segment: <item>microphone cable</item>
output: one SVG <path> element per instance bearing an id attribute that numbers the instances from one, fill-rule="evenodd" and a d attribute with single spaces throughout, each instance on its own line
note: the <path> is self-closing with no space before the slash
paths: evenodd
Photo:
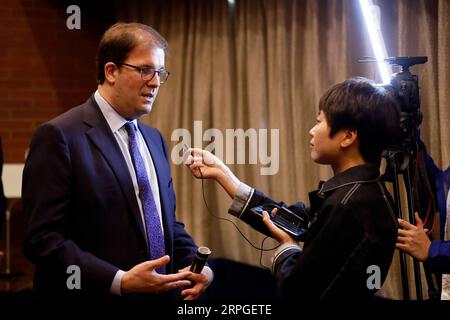
<path id="1" fill-rule="evenodd" d="M 280 244 L 272 248 L 265 249 L 263 246 L 265 241 L 270 236 L 265 236 L 261 243 L 261 247 L 258 247 L 251 242 L 243 233 L 239 228 L 234 221 L 231 220 L 214 214 L 209 207 L 206 200 L 204 184 L 204 178 L 202 173 L 201 168 L 198 168 L 201 178 L 202 190 L 202 194 L 203 200 L 209 214 L 217 219 L 226 221 L 231 223 L 237 230 L 244 239 L 254 248 L 260 251 L 260 265 L 264 268 L 269 270 L 271 269 L 262 264 L 262 256 L 263 252 L 270 251 L 272 251 L 276 249 L 282 245 Z"/>

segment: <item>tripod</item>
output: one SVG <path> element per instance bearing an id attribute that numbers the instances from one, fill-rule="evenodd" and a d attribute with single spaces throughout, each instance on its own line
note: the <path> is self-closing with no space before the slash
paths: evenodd
<path id="1" fill-rule="evenodd" d="M 389 85 L 384 87 L 391 91 L 396 98 L 400 108 L 400 125 L 402 132 L 393 146 L 384 150 L 382 156 L 386 159 L 387 165 L 384 180 L 393 183 L 394 199 L 397 218 L 403 218 L 401 202 L 399 176 L 402 175 L 406 196 L 408 212 L 408 220 L 415 225 L 414 212 L 426 213 L 424 220 L 430 231 L 434 223 L 435 205 L 435 197 L 431 189 L 429 180 L 423 163 L 425 148 L 420 140 L 419 127 L 422 121 L 422 115 L 420 111 L 420 101 L 418 81 L 417 76 L 411 74 L 409 69 L 412 65 L 425 63 L 428 57 L 394 57 L 386 59 L 388 63 L 402 67 L 401 71 L 393 76 Z M 406 258 L 404 253 L 400 251 L 400 265 L 402 282 L 403 298 L 408 301 L 410 297 L 407 269 Z M 414 259 L 413 264 L 416 295 L 417 300 L 422 300 L 422 286 L 419 261 Z M 435 298 L 439 291 L 435 286 L 430 272 L 425 267 L 425 272 L 430 298 Z"/>
<path id="2" fill-rule="evenodd" d="M 403 149 L 385 149 L 382 156 L 386 159 L 387 163 L 386 171 L 383 177 L 385 181 L 392 182 L 393 186 L 395 210 L 398 218 L 404 219 L 401 202 L 399 178 L 401 174 L 406 193 L 407 211 L 408 220 L 415 224 L 414 212 L 424 212 L 431 213 L 431 218 L 435 211 L 435 199 L 431 191 L 425 169 L 424 170 L 422 158 L 424 150 L 418 149 L 407 150 Z M 410 294 L 406 258 L 406 254 L 401 251 L 399 253 L 403 297 L 406 301 L 410 299 Z M 413 259 L 414 280 L 417 300 L 423 300 L 422 289 L 422 284 L 419 260 Z M 431 299 L 438 298 L 439 290 L 434 283 L 430 272 L 425 267 L 425 273 L 428 286 L 428 294 Z M 426 225 L 433 224 L 434 218 L 430 219 L 428 213 L 424 219 Z"/>

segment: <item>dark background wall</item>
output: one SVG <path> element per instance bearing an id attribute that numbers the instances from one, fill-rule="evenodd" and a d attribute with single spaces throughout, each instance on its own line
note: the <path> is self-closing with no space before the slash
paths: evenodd
<path id="1" fill-rule="evenodd" d="M 0 42 L 2 46 L 0 53 L 0 137 L 2 137 L 5 162 L 23 162 L 25 153 L 33 133 L 40 124 L 84 101 L 96 88 L 95 55 L 98 42 L 105 28 L 114 21 L 114 1 L 63 1 L 41 0 L 1 0 L 0 5 Z M 81 10 L 81 30 L 69 30 L 66 26 L 66 20 L 70 15 L 65 12 L 70 4 L 78 4 Z"/>

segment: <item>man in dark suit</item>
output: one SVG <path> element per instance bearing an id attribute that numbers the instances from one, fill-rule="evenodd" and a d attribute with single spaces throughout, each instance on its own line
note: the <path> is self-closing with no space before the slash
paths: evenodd
<path id="1" fill-rule="evenodd" d="M 188 271 L 197 247 L 175 216 L 175 198 L 165 142 L 158 131 L 135 121 L 141 116 L 150 112 L 161 83 L 167 80 L 169 73 L 165 68 L 165 52 L 168 42 L 151 27 L 136 23 L 118 23 L 109 28 L 102 37 L 98 50 L 98 90 L 83 104 L 42 125 L 33 136 L 23 175 L 23 208 L 29 219 L 27 234 L 24 244 L 24 253 L 36 266 L 34 289 L 40 297 L 102 297 L 113 298 L 120 295 L 129 299 L 156 301 L 174 299 L 179 293 L 186 299 L 195 299 L 202 294 L 213 278 L 212 271 L 206 266 L 200 275 Z"/>

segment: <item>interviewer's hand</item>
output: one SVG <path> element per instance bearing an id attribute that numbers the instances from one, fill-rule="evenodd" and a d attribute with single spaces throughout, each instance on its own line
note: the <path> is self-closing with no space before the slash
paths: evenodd
<path id="1" fill-rule="evenodd" d="M 416 226 L 402 219 L 398 219 L 399 227 L 396 248 L 403 250 L 403 251 L 421 261 L 427 260 L 429 255 L 429 249 L 431 242 L 426 233 L 424 229 L 424 225 L 417 212 L 415 214 L 416 221 Z"/>
<path id="2" fill-rule="evenodd" d="M 190 148 L 183 157 L 186 159 L 184 162 L 191 172 L 196 178 L 213 179 L 220 183 L 220 184 L 232 199 L 235 196 L 240 183 L 239 179 L 235 176 L 227 166 L 217 157 L 208 151 L 196 148 Z"/>
<path id="3" fill-rule="evenodd" d="M 121 289 L 122 293 L 155 293 L 168 291 L 180 287 L 184 287 L 190 285 L 191 283 L 188 279 L 193 273 L 188 271 L 178 272 L 180 273 L 166 275 L 157 273 L 155 269 L 166 265 L 170 260 L 170 256 L 166 255 L 161 258 L 144 262 L 137 265 L 124 274 L 121 281 Z"/>
<path id="4" fill-rule="evenodd" d="M 294 239 L 287 233 L 283 230 L 275 225 L 270 218 L 268 212 L 264 211 L 263 212 L 263 221 L 268 228 L 273 237 L 281 244 L 286 244 L 288 243 L 297 244 L 296 240 Z M 272 216 L 275 216 L 277 212 L 277 208 L 274 208 L 271 213 Z"/>
<path id="5" fill-rule="evenodd" d="M 225 166 L 221 160 L 217 157 L 208 151 L 196 148 L 191 148 L 187 151 L 188 155 L 184 162 L 188 167 L 196 178 L 217 179 L 220 174 L 222 174 L 225 169 Z M 199 173 L 201 169 L 201 174 Z"/>

